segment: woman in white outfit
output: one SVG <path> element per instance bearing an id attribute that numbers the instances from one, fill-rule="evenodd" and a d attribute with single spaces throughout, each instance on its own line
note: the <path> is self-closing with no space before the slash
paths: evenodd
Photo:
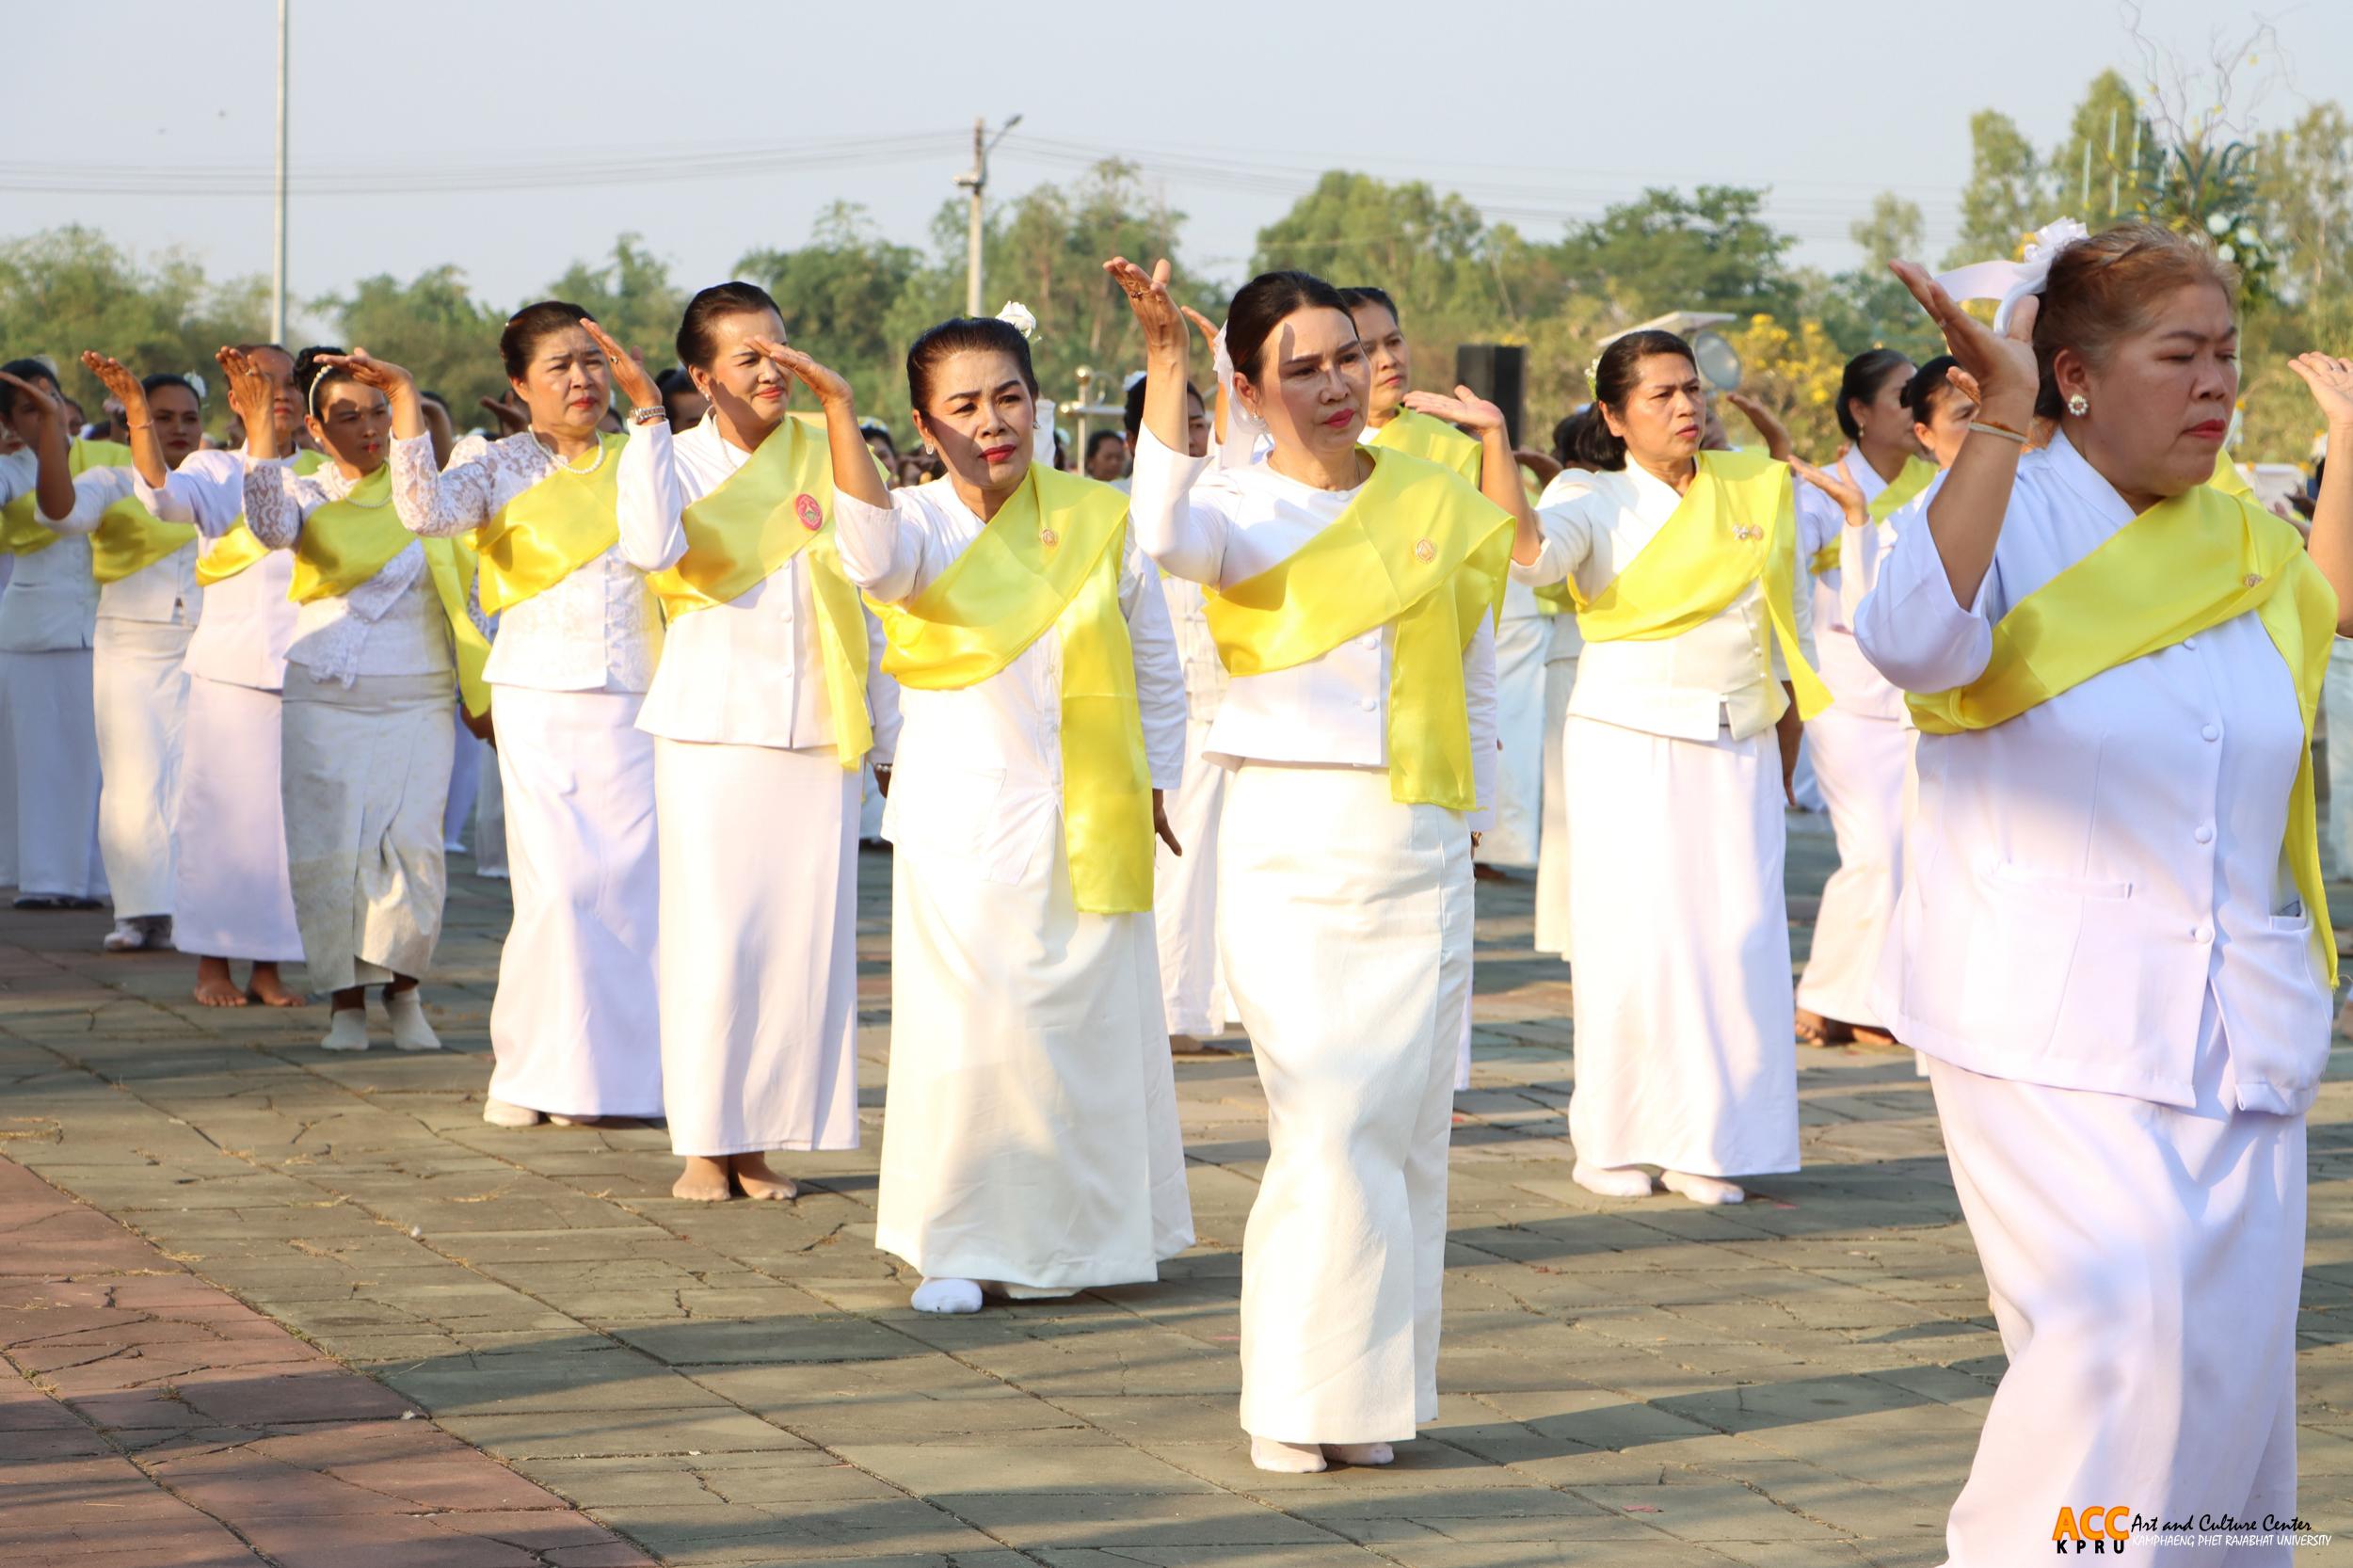
<path id="1" fill-rule="evenodd" d="M 1155 575 L 1129 537 L 1126 496 L 1036 460 L 1035 382 L 1024 336 L 1006 321 L 957 318 L 925 331 L 907 355 L 916 427 L 948 470 L 941 480 L 886 492 L 872 469 L 836 462 L 835 524 L 844 570 L 882 611 L 904 717 L 883 829 L 894 846 L 890 1057 L 875 1243 L 919 1271 L 918 1311 L 978 1311 L 984 1288 L 1018 1299 L 1147 1280 L 1193 1236 L 1154 950 L 1151 868 L 1160 791 L 1178 782 L 1185 723 L 1181 681 Z"/>
<path id="2" fill-rule="evenodd" d="M 80 500 L 75 476 L 91 464 L 87 445 L 72 437 L 56 377 L 42 361 L 20 359 L 0 367 L 0 414 L 24 444 L 0 458 L 0 545 L 14 555 L 13 569 L 0 597 L 0 720 L 8 724 L 17 776 L 17 908 L 74 909 L 97 907 L 107 888 L 97 832 L 100 778 L 94 710 L 92 652 L 98 593 L 88 535 L 56 533 L 48 523 L 71 517 Z"/>
<path id="3" fill-rule="evenodd" d="M 1182 456 L 1188 328 L 1167 294 L 1165 262 L 1150 276 L 1123 259 L 1110 264 L 1145 331 L 1148 390 L 1132 491 L 1138 535 L 1165 571 L 1216 591 L 1208 616 L 1231 680 L 1207 746 L 1210 760 L 1234 770 L 1221 829 L 1219 932 L 1225 976 L 1250 1037 L 1269 1109 L 1269 1160 L 1244 1237 L 1241 1419 L 1259 1468 L 1319 1472 L 1334 1462 L 1380 1464 L 1434 1416 L 1452 1082 L 1469 993 L 1473 907 L 1471 849 L 1496 792 L 1494 608 L 1514 536 L 1513 519 L 1452 468 L 1359 441 L 1369 394 L 1367 354 L 1339 292 L 1304 272 L 1263 274 L 1235 296 L 1226 326 L 1230 467 Z M 1489 468 L 1518 480 L 1494 406 L 1414 395 L 1419 407 L 1481 428 Z M 1260 430 L 1273 440 L 1264 462 L 1247 460 Z"/>
<path id="4" fill-rule="evenodd" d="M 1809 712 L 1823 699 L 1806 661 L 1811 612 L 1801 576 L 1789 467 L 1756 454 L 1702 451 L 1705 395 L 1689 346 L 1673 334 L 1645 329 L 1615 339 L 1593 367 L 1598 420 L 1585 427 L 1578 457 L 1593 468 L 1576 492 L 1538 510 L 1545 543 L 1536 562 L 1513 571 L 1537 586 L 1568 578 L 1584 638 L 1564 735 L 1576 1059 L 1569 1115 L 1578 1183 L 1607 1196 L 1648 1195 L 1657 1165 L 1668 1188 L 1702 1204 L 1744 1201 L 1734 1176 L 1793 1171 L 1799 1160 L 1790 953 L 1783 882 L 1785 789 L 1795 749 L 1775 728 L 1799 696 Z"/>
<path id="5" fill-rule="evenodd" d="M 2098 1501 L 2155 1518 L 2295 1515 L 2295 1355 L 2306 1198 L 2305 1117 L 2328 1058 L 2334 953 L 2320 887 L 2308 735 L 2331 638 L 2353 627 L 2353 485 L 2330 477 L 2307 556 L 2292 526 L 2209 487 L 2239 383 L 2233 272 L 2198 240 L 2145 225 L 2074 239 L 2054 225 L 2018 264 L 1990 264 L 1939 280 L 1897 266 L 1982 392 L 1982 406 L 1921 525 L 1901 530 L 1855 625 L 1864 654 L 1907 694 L 1919 725 L 1919 811 L 1897 916 L 1894 1030 L 1928 1060 L 1954 1180 L 1988 1279 L 2009 1361 L 1945 1539 L 1958 1568 L 1996 1568 L 2046 1553 L 2059 1511 Z M 2339 441 L 2353 440 L 2353 363 L 2311 355 L 2297 362 Z M 2199 1563 L 2288 1563 L 2285 1539 L 2185 1553 Z M 1944 284 L 1965 296 L 2007 296 L 1992 330 L 1956 306 Z M 2025 450 L 2037 417 L 2059 422 L 2047 449 Z"/>
<path id="6" fill-rule="evenodd" d="M 857 1147 L 856 958 L 856 847 L 862 760 L 892 740 L 879 630 L 840 570 L 830 524 L 834 445 L 872 469 L 854 413 L 841 433 L 788 412 L 789 390 L 798 376 L 826 399 L 840 379 L 788 348 L 776 303 L 754 284 L 728 281 L 696 294 L 677 332 L 676 352 L 709 402 L 709 414 L 681 433 L 659 420 L 621 457 L 619 518 L 622 554 L 650 579 L 671 613 L 667 643 L 637 726 L 653 736 L 662 884 L 660 984 L 664 1095 L 673 1150 L 686 1162 L 673 1193 L 686 1199 L 791 1198 L 795 1185 L 770 1166 L 769 1153 Z M 665 403 L 639 365 L 592 328 L 632 403 Z"/>
<path id="7" fill-rule="evenodd" d="M 644 443 L 665 413 L 659 402 L 630 410 L 627 438 L 599 436 L 610 399 L 611 370 L 578 305 L 543 300 L 508 320 L 499 345 L 511 390 L 529 412 L 530 427 L 494 441 L 470 436 L 438 471 L 426 434 L 395 439 L 392 459 L 394 505 L 407 527 L 428 537 L 472 536 L 479 551 L 482 607 L 500 617 L 486 676 L 494 692 L 497 749 L 514 909 L 489 1025 L 496 1063 L 483 1114 L 495 1126 L 530 1126 L 545 1116 L 567 1125 L 663 1114 L 655 957 L 659 899 L 652 736 L 635 726 L 661 647 L 660 609 L 642 574 L 619 551 L 617 467 L 624 443 Z M 397 408 L 408 381 L 389 389 Z"/>
<path id="8" fill-rule="evenodd" d="M 296 555 L 289 593 L 298 605 L 287 659 L 281 727 L 281 776 L 290 873 L 311 982 L 332 994 L 328 1050 L 366 1049 L 365 985 L 380 984 L 393 1044 L 402 1050 L 440 1049 L 417 991 L 439 937 L 447 881 L 440 831 L 454 738 L 446 717 L 453 691 L 461 688 L 476 714 L 488 707 L 478 678 L 488 644 L 472 606 L 472 561 L 448 540 L 417 540 L 392 516 L 388 451 L 392 436 L 416 432 L 413 406 L 395 412 L 379 386 L 362 383 L 341 350 L 306 348 L 295 365 L 310 434 L 333 461 L 307 478 L 277 464 L 249 469 L 245 486 L 247 524 L 263 545 Z M 248 367 L 233 357 L 229 367 L 248 404 L 261 395 Z"/>
<path id="9" fill-rule="evenodd" d="M 285 986 L 280 966 L 303 957 L 288 868 L 280 781 L 281 689 L 296 608 L 288 594 L 294 568 L 292 553 L 267 550 L 244 524 L 244 480 L 251 466 L 289 466 L 297 476 L 316 472 L 322 455 L 295 444 L 303 418 L 292 385 L 293 359 L 279 345 L 253 344 L 220 350 L 220 360 L 241 355 L 255 404 L 247 407 L 233 379 L 226 394 L 248 439 L 242 451 L 195 451 L 170 471 L 133 430 L 135 492 L 159 520 L 193 525 L 200 538 L 196 575 L 206 605 L 184 657 L 190 690 L 183 730 L 179 808 L 174 825 L 174 942 L 199 958 L 194 999 L 207 1006 L 300 1005 L 306 999 Z M 249 982 L 242 988 L 233 980 L 232 959 L 251 963 Z M 112 388 L 120 369 L 103 360 L 92 368 Z"/>

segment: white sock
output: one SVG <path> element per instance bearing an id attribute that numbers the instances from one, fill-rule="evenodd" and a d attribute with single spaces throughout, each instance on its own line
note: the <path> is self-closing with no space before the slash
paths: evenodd
<path id="1" fill-rule="evenodd" d="M 1386 1465 L 1394 1461 L 1394 1447 L 1385 1441 L 1363 1444 L 1329 1444 L 1321 1446 L 1327 1458 L 1350 1465 Z"/>
<path id="2" fill-rule="evenodd" d="M 532 1127 L 538 1124 L 543 1117 L 538 1112 L 492 1097 L 486 1097 L 483 1120 L 491 1125 L 511 1128 Z"/>
<path id="3" fill-rule="evenodd" d="M 911 1305 L 917 1311 L 938 1314 L 976 1314 L 982 1307 L 982 1290 L 975 1281 L 957 1278 L 926 1278 L 912 1295 Z"/>
<path id="4" fill-rule="evenodd" d="M 1696 1203 L 1710 1205 L 1737 1205 L 1746 1202 L 1746 1192 L 1739 1186 L 1718 1178 L 1673 1171 L 1662 1174 L 1662 1186 Z"/>
<path id="5" fill-rule="evenodd" d="M 1640 1167 L 1597 1167 L 1580 1161 L 1573 1166 L 1572 1178 L 1579 1185 L 1600 1195 L 1619 1197 L 1641 1197 L 1651 1195 L 1655 1189 L 1650 1176 Z"/>
<path id="6" fill-rule="evenodd" d="M 1328 1465 L 1322 1447 L 1315 1444 L 1292 1444 L 1253 1435 L 1251 1447 L 1251 1460 L 1256 1468 L 1271 1472 L 1306 1474 L 1326 1471 Z"/>
<path id="7" fill-rule="evenodd" d="M 365 1011 L 361 1008 L 338 1009 L 332 1012 L 329 1029 L 320 1043 L 324 1049 L 344 1051 L 365 1050 L 369 1046 Z"/>
<path id="8" fill-rule="evenodd" d="M 417 990 L 413 987 L 406 991 L 388 993 L 385 1000 L 392 1041 L 397 1048 L 406 1051 L 430 1051 L 444 1048 L 425 1017 Z"/>

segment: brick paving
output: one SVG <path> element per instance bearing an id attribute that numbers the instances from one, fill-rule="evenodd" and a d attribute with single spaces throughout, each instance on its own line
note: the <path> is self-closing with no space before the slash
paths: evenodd
<path id="1" fill-rule="evenodd" d="M 1740 1208 L 1598 1199 L 1573 1186 L 1561 1116 L 1570 1077 L 1565 968 L 1530 953 L 1528 885 L 1481 884 L 1476 1086 L 1458 1098 L 1441 1418 L 1388 1469 L 1286 1479 L 1251 1470 L 1234 1420 L 1239 1240 L 1264 1155 L 1263 1106 L 1246 1058 L 1177 1066 L 1200 1244 L 1155 1284 L 940 1320 L 911 1313 L 903 1271 L 871 1247 L 888 1026 L 888 862 L 871 856 L 862 879 L 863 1150 L 778 1160 L 807 1185 L 797 1203 L 692 1206 L 667 1196 L 675 1168 L 661 1130 L 494 1129 L 479 1119 L 504 887 L 454 871 L 450 928 L 426 996 L 447 1053 L 331 1055 L 315 1048 L 324 1012 L 206 1011 L 188 1001 L 189 960 L 100 954 L 96 917 L 0 915 L 0 1561 L 16 1564 L 470 1565 L 858 1563 L 866 1568 L 1263 1568 L 1932 1564 L 2002 1358 L 1922 1082 L 1897 1054 L 1801 1049 L 1804 1172 L 1758 1181 Z M 2341 1054 L 2313 1118 L 2313 1203 L 2300 1347 L 2303 1517 L 2353 1538 L 2353 1096 Z M 1793 838 L 1791 885 L 1801 937 L 1829 856 L 1817 823 Z"/>

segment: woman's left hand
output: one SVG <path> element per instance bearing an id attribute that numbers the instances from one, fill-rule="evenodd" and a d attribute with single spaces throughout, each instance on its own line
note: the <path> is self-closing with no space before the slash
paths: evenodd
<path id="1" fill-rule="evenodd" d="M 461 720 L 470 733 L 477 739 L 494 747 L 497 744 L 491 709 L 486 708 L 479 716 L 460 705 Z"/>
<path id="2" fill-rule="evenodd" d="M 1168 291 L 1172 266 L 1166 258 L 1160 259 L 1150 274 L 1124 257 L 1115 257 L 1102 264 L 1104 271 L 1124 291 L 1144 335 L 1147 358 L 1181 354 L 1186 344 L 1187 320 Z"/>
<path id="3" fill-rule="evenodd" d="M 1862 526 L 1869 520 L 1866 504 L 1858 487 L 1835 473 L 1817 467 L 1793 456 L 1786 460 L 1797 475 L 1827 495 L 1839 504 L 1847 523 L 1851 526 Z"/>
<path id="4" fill-rule="evenodd" d="M 1406 408 L 1461 426 L 1482 436 L 1491 430 L 1506 428 L 1506 416 L 1497 405 L 1481 397 L 1469 386 L 1458 384 L 1452 395 L 1416 391 L 1406 392 L 1401 401 Z"/>
<path id="5" fill-rule="evenodd" d="M 614 383 L 629 400 L 632 408 L 662 406 L 662 397 L 652 379 L 645 371 L 641 355 L 626 350 L 593 319 L 584 318 L 581 324 L 607 359 Z"/>
<path id="6" fill-rule="evenodd" d="M 846 379 L 805 352 L 777 341 L 753 336 L 745 344 L 785 370 L 807 387 L 823 407 L 849 406 L 853 399 L 852 390 Z"/>
<path id="7" fill-rule="evenodd" d="M 1154 829 L 1160 840 L 1165 843 L 1172 853 L 1181 857 L 1183 851 L 1166 814 L 1162 790 L 1155 788 L 1152 792 L 1152 810 Z"/>
<path id="8" fill-rule="evenodd" d="M 1772 411 L 1753 396 L 1738 392 L 1729 392 L 1723 397 L 1747 419 L 1764 440 L 1770 458 L 1787 463 L 1792 460 L 1794 446 L 1785 425 Z"/>
<path id="9" fill-rule="evenodd" d="M 2353 429 L 2353 360 L 2318 353 L 2305 353 L 2289 360 L 2289 369 L 2304 381 L 2330 430 Z"/>

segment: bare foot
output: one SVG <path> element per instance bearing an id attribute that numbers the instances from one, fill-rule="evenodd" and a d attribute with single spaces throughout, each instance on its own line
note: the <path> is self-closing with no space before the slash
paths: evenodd
<path id="1" fill-rule="evenodd" d="M 1856 1025 L 1851 1028 L 1852 1043 L 1859 1047 L 1873 1048 L 1900 1048 L 1900 1044 L 1891 1032 L 1875 1026 Z"/>
<path id="2" fill-rule="evenodd" d="M 1801 1007 L 1795 1013 L 1795 1033 L 1798 1040 L 1817 1045 L 1830 1043 L 1833 1025 L 1820 1014 Z"/>
<path id="3" fill-rule="evenodd" d="M 234 984 L 226 958 L 200 957 L 198 975 L 193 996 L 200 1004 L 211 1007 L 242 1007 L 248 1004 L 247 995 Z"/>
<path id="4" fill-rule="evenodd" d="M 774 1171 L 765 1153 L 735 1154 L 729 1161 L 732 1176 L 748 1199 L 789 1200 L 797 1196 L 797 1184 L 791 1178 Z"/>
<path id="5" fill-rule="evenodd" d="M 272 1007 L 296 1007 L 308 1004 L 308 998 L 288 988 L 281 978 L 279 964 L 258 962 L 253 965 L 247 994 L 252 1000 Z"/>
<path id="6" fill-rule="evenodd" d="M 734 1195 L 728 1180 L 728 1160 L 725 1158 L 685 1157 L 684 1169 L 671 1190 L 673 1196 L 682 1199 L 709 1202 L 727 1201 Z"/>

